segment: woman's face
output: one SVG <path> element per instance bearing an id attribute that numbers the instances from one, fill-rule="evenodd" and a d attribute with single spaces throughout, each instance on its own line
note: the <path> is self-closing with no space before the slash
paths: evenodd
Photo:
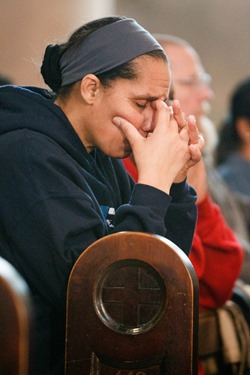
<path id="1" fill-rule="evenodd" d="M 85 121 L 83 130 L 85 141 L 84 143 L 88 150 L 99 148 L 107 155 L 112 157 L 123 158 L 128 156 L 131 152 L 131 147 L 123 132 L 113 124 L 112 119 L 116 116 L 122 117 L 131 122 L 142 136 L 146 137 L 148 133 L 154 131 L 154 111 L 151 104 L 155 99 L 166 101 L 168 98 L 170 83 L 170 75 L 168 65 L 163 59 L 156 59 L 150 56 L 141 56 L 136 59 L 137 65 L 138 78 L 134 80 L 122 79 L 120 78 L 112 82 L 111 87 L 105 88 L 101 86 L 91 107 L 91 111 L 88 121 Z"/>

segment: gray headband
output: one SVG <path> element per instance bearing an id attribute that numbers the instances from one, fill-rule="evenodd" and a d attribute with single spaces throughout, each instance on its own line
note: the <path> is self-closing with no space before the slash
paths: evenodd
<path id="1" fill-rule="evenodd" d="M 150 33 L 143 28 L 133 19 L 128 18 L 107 25 L 92 33 L 80 44 L 67 50 L 62 56 L 60 62 L 62 82 L 62 87 L 81 80 L 84 76 L 90 73 L 95 74 L 100 74 L 110 70 L 139 56 L 154 50 L 163 50 L 160 45 Z"/>

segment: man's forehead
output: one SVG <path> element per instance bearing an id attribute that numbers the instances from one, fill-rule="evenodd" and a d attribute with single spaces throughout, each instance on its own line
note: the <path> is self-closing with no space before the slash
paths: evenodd
<path id="1" fill-rule="evenodd" d="M 196 52 L 190 47 L 184 46 L 175 45 L 169 47 L 169 51 L 168 55 L 170 62 L 170 67 L 172 74 L 174 80 L 178 76 L 184 76 L 186 75 L 190 76 L 199 74 L 205 71 Z"/>

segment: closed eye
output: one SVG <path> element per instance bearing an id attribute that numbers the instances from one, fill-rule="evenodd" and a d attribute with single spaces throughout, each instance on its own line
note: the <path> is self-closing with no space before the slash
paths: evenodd
<path id="1" fill-rule="evenodd" d="M 143 109 L 146 108 L 147 102 L 145 103 L 141 103 L 137 102 L 136 104 L 138 107 Z"/>

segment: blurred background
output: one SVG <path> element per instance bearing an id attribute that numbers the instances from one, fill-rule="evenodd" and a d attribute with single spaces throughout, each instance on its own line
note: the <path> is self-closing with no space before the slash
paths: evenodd
<path id="1" fill-rule="evenodd" d="M 217 126 L 226 112 L 228 96 L 237 82 L 250 74 L 250 0 L 108 0 L 0 0 L 0 73 L 8 76 L 16 85 L 34 85 L 45 86 L 40 76 L 40 66 L 45 48 L 50 43 L 62 42 L 67 39 L 71 32 L 82 24 L 99 17 L 110 15 L 123 15 L 134 18 L 144 27 L 153 33 L 166 33 L 176 35 L 185 39 L 197 50 L 208 73 L 212 74 L 212 87 L 215 92 L 215 97 L 212 104 L 211 118 Z"/>

